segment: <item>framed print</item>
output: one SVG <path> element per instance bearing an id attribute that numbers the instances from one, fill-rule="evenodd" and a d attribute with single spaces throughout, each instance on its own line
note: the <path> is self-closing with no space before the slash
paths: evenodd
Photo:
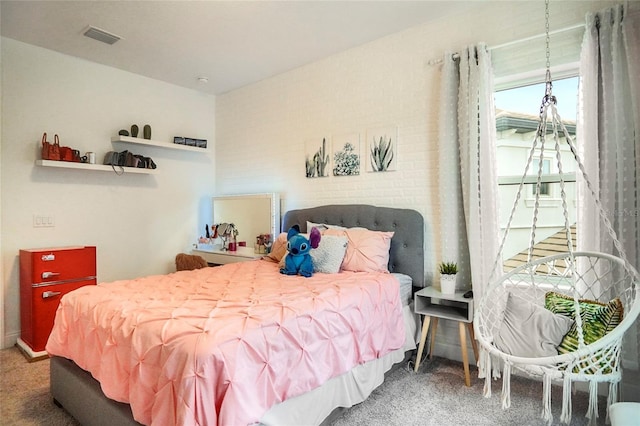
<path id="1" fill-rule="evenodd" d="M 332 144 L 334 148 L 332 153 L 333 161 L 333 176 L 354 176 L 360 174 L 360 166 L 361 162 L 360 151 L 360 135 L 356 133 L 344 135 L 336 136 L 332 138 Z"/>
<path id="2" fill-rule="evenodd" d="M 383 172 L 396 170 L 397 166 L 397 146 L 398 142 L 397 138 L 398 132 L 397 126 L 390 126 L 388 127 L 380 128 L 367 131 L 366 155 L 367 157 L 367 171 L 372 172 Z"/>
<path id="3" fill-rule="evenodd" d="M 325 136 L 321 140 L 315 139 L 306 141 L 305 146 L 305 164 L 306 176 L 307 178 L 328 177 L 330 169 L 330 142 Z"/>

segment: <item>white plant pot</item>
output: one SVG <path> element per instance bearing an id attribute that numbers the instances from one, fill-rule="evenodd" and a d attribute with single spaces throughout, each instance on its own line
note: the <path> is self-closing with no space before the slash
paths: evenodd
<path id="1" fill-rule="evenodd" d="M 456 290 L 456 281 L 457 275 L 445 274 L 441 274 L 441 294 L 454 294 Z"/>

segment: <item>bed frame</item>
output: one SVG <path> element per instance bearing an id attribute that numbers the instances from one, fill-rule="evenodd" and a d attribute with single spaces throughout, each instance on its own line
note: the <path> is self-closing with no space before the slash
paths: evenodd
<path id="1" fill-rule="evenodd" d="M 285 231 L 295 224 L 300 226 L 301 231 L 306 232 L 306 222 L 323 223 L 352 227 L 363 227 L 374 230 L 395 232 L 391 244 L 389 266 L 389 271 L 406 274 L 412 277 L 414 287 L 423 287 L 425 282 L 424 271 L 424 225 L 422 215 L 415 210 L 380 207 L 368 205 L 327 205 L 316 207 L 289 211 L 283 217 L 281 230 Z M 87 372 L 68 359 L 54 356 L 51 360 L 50 369 L 50 391 L 56 405 L 62 407 L 84 426 L 139 425 L 133 418 L 129 405 L 111 400 L 102 393 L 99 383 Z M 335 418 L 339 413 L 337 407 L 327 420 Z"/>

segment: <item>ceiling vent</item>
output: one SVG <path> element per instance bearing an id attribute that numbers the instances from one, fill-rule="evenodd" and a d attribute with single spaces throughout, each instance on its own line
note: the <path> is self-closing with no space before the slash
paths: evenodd
<path id="1" fill-rule="evenodd" d="M 98 28 L 97 27 L 89 26 L 87 30 L 83 34 L 88 37 L 110 45 L 114 44 L 116 42 L 121 39 L 121 37 Z"/>

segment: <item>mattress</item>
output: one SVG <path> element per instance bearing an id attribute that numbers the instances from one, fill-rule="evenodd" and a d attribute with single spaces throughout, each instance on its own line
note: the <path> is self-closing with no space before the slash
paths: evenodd
<path id="1" fill-rule="evenodd" d="M 411 277 L 407 275 L 399 273 L 392 273 L 391 275 L 398 280 L 400 285 L 399 290 L 400 296 L 400 300 L 403 306 L 408 306 L 413 300 L 413 281 Z"/>

